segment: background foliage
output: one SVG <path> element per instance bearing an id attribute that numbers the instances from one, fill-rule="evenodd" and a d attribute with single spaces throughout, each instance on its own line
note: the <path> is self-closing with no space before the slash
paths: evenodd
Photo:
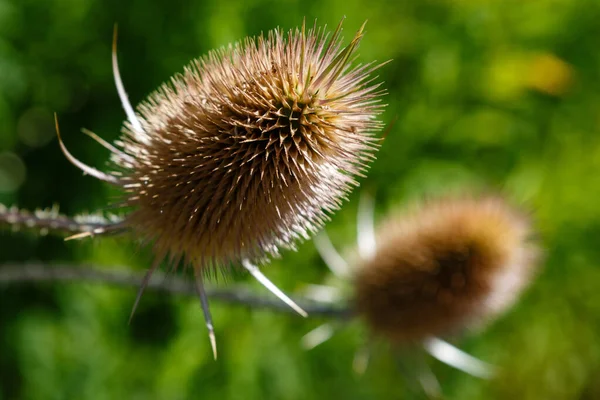
<path id="1" fill-rule="evenodd" d="M 279 26 L 287 30 L 300 25 L 303 17 L 334 26 L 344 14 L 346 39 L 368 18 L 367 33 L 360 49 L 362 61 L 394 59 L 380 71 L 388 91 L 385 123 L 398 118 L 364 184 L 377 191 L 378 216 L 425 196 L 471 187 L 503 191 L 532 210 L 547 254 L 543 272 L 516 308 L 485 330 L 454 342 L 464 349 L 501 367 L 502 373 L 493 382 L 481 381 L 427 358 L 449 399 L 600 399 L 600 209 L 600 50 L 600 3 L 594 0 L 403 0 L 265 1 L 172 0 L 168 2 L 97 0 L 0 0 L 0 202 L 32 209 L 59 203 L 63 212 L 70 214 L 104 208 L 115 195 L 106 185 L 83 175 L 62 157 L 54 137 L 52 112 L 59 113 L 64 138 L 71 151 L 90 165 L 103 166 L 108 152 L 77 131 L 86 126 L 110 141 L 117 137 L 124 117 L 111 77 L 110 48 L 113 23 L 119 22 L 121 74 L 134 105 L 191 59 L 211 49 Z M 136 291 L 87 284 L 0 287 L 0 399 L 322 399 L 327 398 L 362 399 L 420 398 L 410 357 L 395 357 L 384 343 L 376 344 L 371 364 L 363 377 L 352 374 L 352 356 L 368 337 L 358 322 L 345 327 L 331 341 L 307 353 L 300 348 L 299 338 L 323 321 L 212 303 L 220 352 L 218 363 L 212 360 L 200 307 L 196 299 L 146 294 L 131 325 L 126 322 Z M 33 260 L 95 264 L 108 268 L 140 270 L 148 266 L 149 253 L 129 240 L 104 239 L 67 242 L 54 238 L 4 232 L 0 233 L 0 262 Z M 308 284 L 326 282 L 330 275 L 310 242 L 266 268 L 267 274 L 290 293 Z M 353 246 L 357 192 L 327 227 L 336 245 L 350 252 Z"/>

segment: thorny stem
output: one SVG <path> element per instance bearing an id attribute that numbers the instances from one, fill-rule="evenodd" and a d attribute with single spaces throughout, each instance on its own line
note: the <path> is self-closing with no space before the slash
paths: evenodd
<path id="1" fill-rule="evenodd" d="M 78 234 L 84 233 L 90 235 L 99 234 L 111 231 L 113 232 L 123 230 L 122 221 L 117 217 L 112 217 L 108 219 L 100 215 L 92 214 L 70 217 L 63 215 L 58 212 L 58 207 L 30 212 L 14 207 L 6 207 L 0 203 L 0 228 L 6 227 L 10 227 L 15 230 L 22 229 L 36 230 L 37 233 L 44 235 L 49 233 L 61 235 Z"/>
<path id="2" fill-rule="evenodd" d="M 140 287 L 144 274 L 115 271 L 103 271 L 89 266 L 47 265 L 36 263 L 24 263 L 22 264 L 5 264 L 0 266 L 0 287 L 12 284 L 31 282 L 82 282 L 104 284 L 125 287 Z M 255 308 L 261 308 L 284 313 L 295 314 L 296 312 L 287 305 L 279 300 L 258 296 L 247 289 L 238 286 L 224 289 L 207 287 L 206 294 L 212 300 L 217 300 L 226 303 L 243 305 Z M 169 276 L 156 272 L 152 276 L 147 285 L 145 290 L 196 297 L 197 291 L 194 282 L 175 276 Z M 351 310 L 342 306 L 319 303 L 305 299 L 296 299 L 295 302 L 311 315 L 344 319 L 349 318 L 352 314 Z"/>

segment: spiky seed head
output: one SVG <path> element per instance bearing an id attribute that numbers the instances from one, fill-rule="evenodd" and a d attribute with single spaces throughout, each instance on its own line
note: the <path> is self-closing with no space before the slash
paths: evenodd
<path id="1" fill-rule="evenodd" d="M 330 37 L 324 29 L 296 30 L 285 34 L 279 30 L 212 52 L 194 62 L 151 95 L 137 109 L 142 132 L 127 125 L 119 143 L 123 151 L 113 153 L 113 160 L 118 167 L 117 175 L 127 193 L 125 204 L 133 209 L 126 219 L 130 227 L 153 244 L 158 254 L 170 254 L 175 259 L 183 258 L 198 268 L 218 266 L 247 259 L 256 261 L 277 253 L 279 248 L 293 247 L 294 242 L 319 228 L 330 212 L 338 208 L 342 200 L 356 183 L 355 179 L 372 158 L 377 146 L 373 134 L 381 125 L 375 118 L 381 111 L 379 84 L 372 83 L 375 64 L 352 65 L 356 49 L 363 34 L 362 27 L 347 47 L 341 46 L 340 25 Z"/>
<path id="2" fill-rule="evenodd" d="M 374 257 L 359 268 L 355 279 L 357 309 L 373 331 L 386 336 L 396 343 L 419 341 L 428 337 L 455 333 L 488 320 L 509 307 L 529 281 L 535 269 L 539 251 L 530 240 L 532 231 L 528 218 L 497 197 L 479 198 L 456 198 L 433 201 L 409 215 L 389 220 L 379 231 L 378 249 Z"/>

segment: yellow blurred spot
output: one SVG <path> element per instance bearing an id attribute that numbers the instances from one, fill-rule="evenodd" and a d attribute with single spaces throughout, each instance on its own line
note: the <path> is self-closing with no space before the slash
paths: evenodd
<path id="1" fill-rule="evenodd" d="M 573 68 L 567 63 L 553 54 L 547 53 L 542 53 L 533 56 L 530 62 L 527 83 L 528 87 L 543 93 L 555 96 L 562 96 L 571 88 L 574 78 Z"/>
<path id="2" fill-rule="evenodd" d="M 490 60 L 487 69 L 484 86 L 488 96 L 495 100 L 500 100 L 502 101 L 511 100 L 521 95 L 525 86 L 524 77 L 527 70 L 527 59 L 522 53 L 516 52 L 502 52 L 497 54 Z"/>

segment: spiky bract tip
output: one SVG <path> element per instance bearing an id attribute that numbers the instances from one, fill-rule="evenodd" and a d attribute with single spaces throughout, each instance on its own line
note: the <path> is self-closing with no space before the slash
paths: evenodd
<path id="1" fill-rule="evenodd" d="M 489 320 L 509 307 L 529 281 L 534 271 L 539 252 L 537 246 L 531 242 L 531 226 L 527 218 L 498 197 L 478 198 L 455 198 L 433 201 L 411 214 L 389 220 L 379 231 L 376 256 L 359 268 L 355 282 L 357 310 L 373 330 L 397 343 L 419 341 L 429 337 L 455 333 Z"/>
<path id="2" fill-rule="evenodd" d="M 362 28 L 347 47 L 342 47 L 339 26 L 330 37 L 324 29 L 296 30 L 285 34 L 279 30 L 213 52 L 195 61 L 169 83 L 162 86 L 137 108 L 142 131 L 127 125 L 119 144 L 123 151 L 112 153 L 119 171 L 115 172 L 126 191 L 125 205 L 132 207 L 126 221 L 132 229 L 154 244 L 157 254 L 169 254 L 201 269 L 239 262 L 244 259 L 258 261 L 277 254 L 279 248 L 291 248 L 300 237 L 305 238 L 318 229 L 356 183 L 355 179 L 372 159 L 377 146 L 373 133 L 381 127 L 375 117 L 382 111 L 379 84 L 373 84 L 372 72 L 379 66 L 372 63 L 353 66 L 355 51 L 362 36 Z"/>

